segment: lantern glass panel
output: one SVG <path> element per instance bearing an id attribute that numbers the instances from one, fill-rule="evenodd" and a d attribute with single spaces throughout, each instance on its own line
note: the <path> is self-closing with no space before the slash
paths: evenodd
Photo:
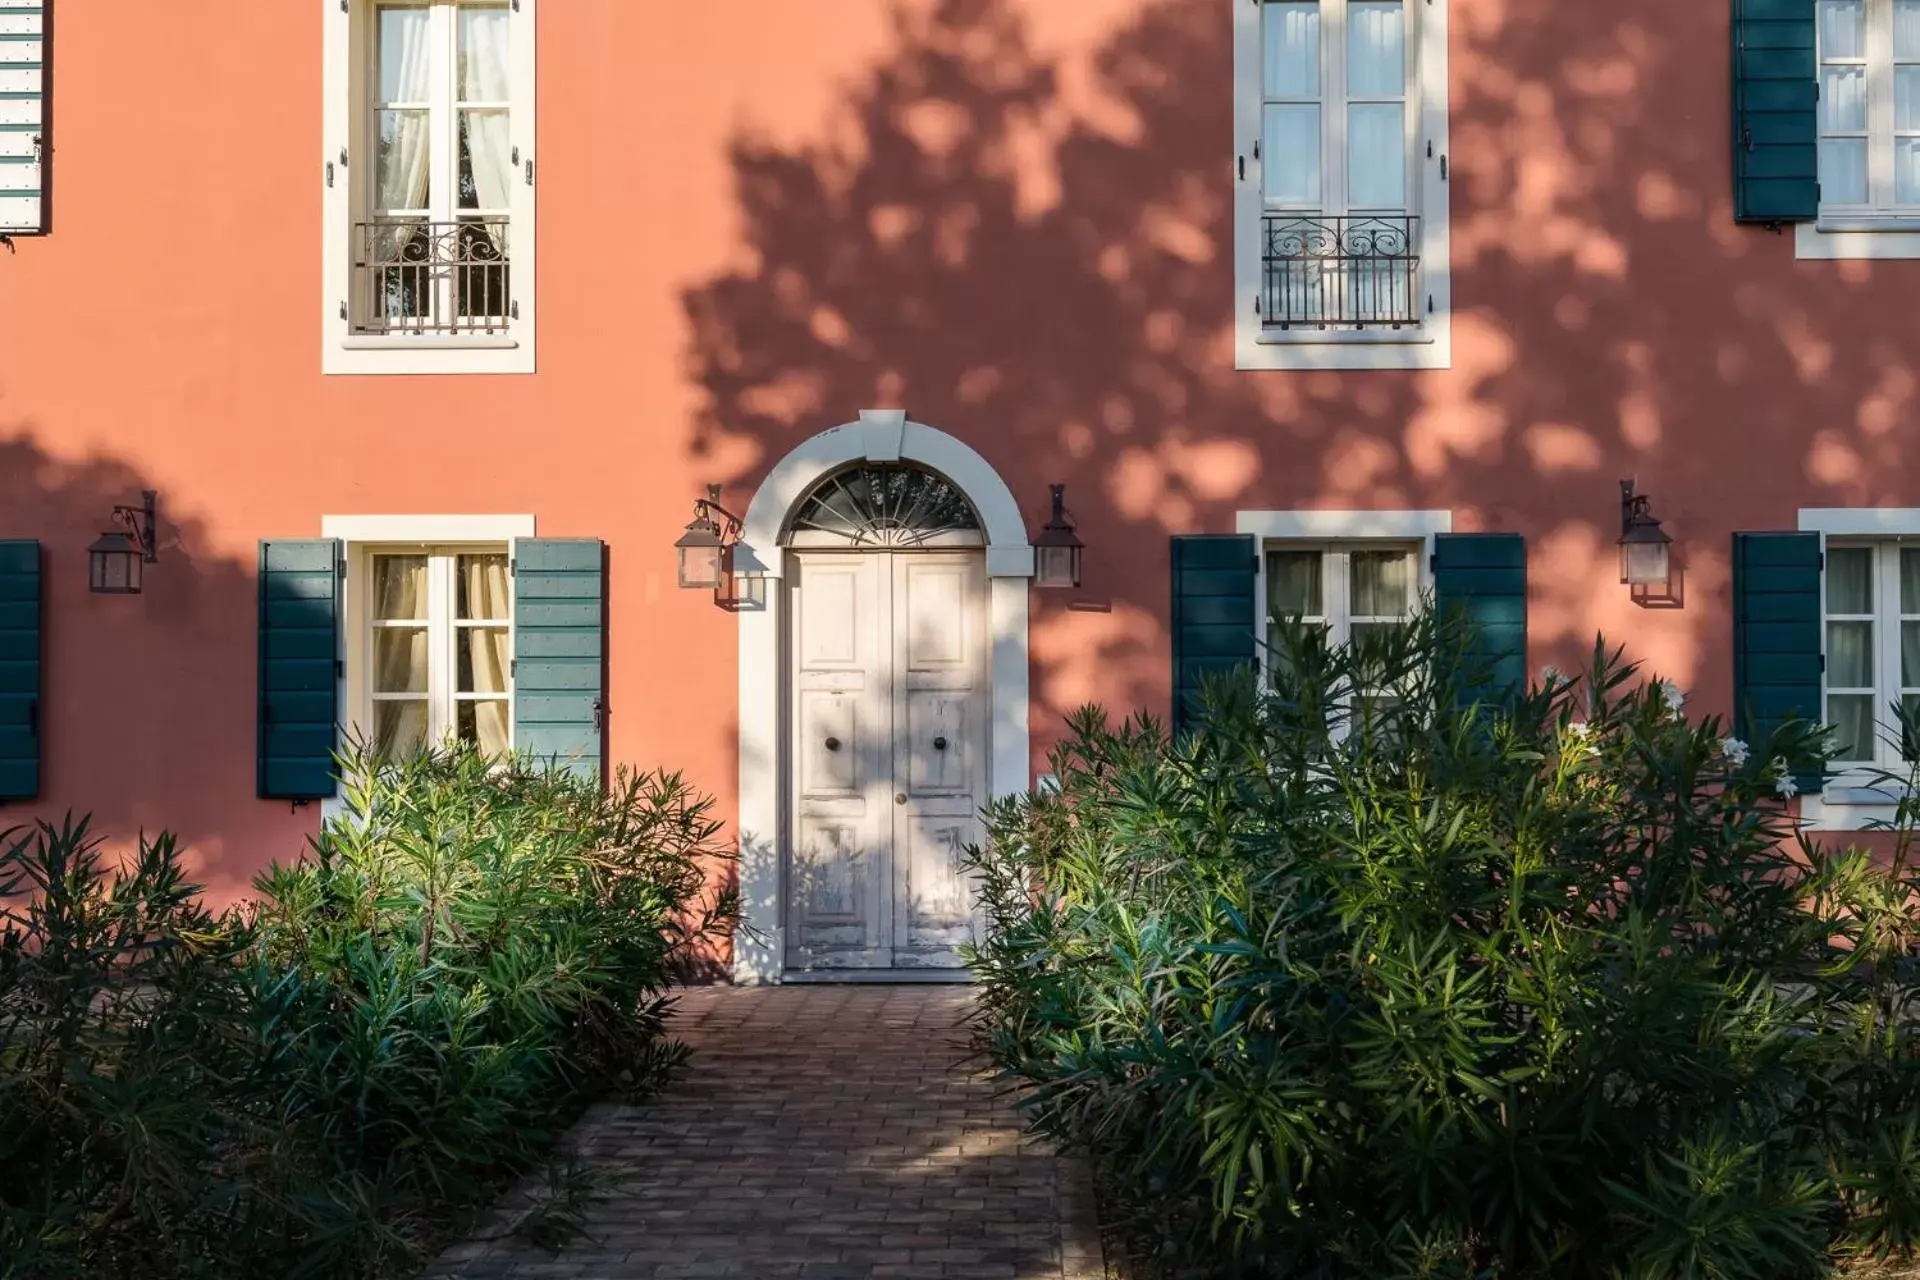
<path id="1" fill-rule="evenodd" d="M 90 591 L 101 594 L 136 594 L 141 591 L 143 570 L 141 554 L 129 538 L 119 533 L 109 533 L 102 536 L 89 550 L 90 574 Z"/>
<path id="2" fill-rule="evenodd" d="M 715 589 L 720 585 L 722 574 L 722 548 L 717 545 L 679 546 L 679 586 L 688 589 Z"/>
<path id="3" fill-rule="evenodd" d="M 1638 586 L 1650 586 L 1665 585 L 1669 575 L 1669 547 L 1663 542 L 1628 542 L 1623 547 L 1623 573 L 1627 583 Z"/>
<path id="4" fill-rule="evenodd" d="M 1067 588 L 1079 585 L 1079 548 L 1067 546 L 1041 546 L 1037 549 L 1036 585 L 1043 588 Z"/>

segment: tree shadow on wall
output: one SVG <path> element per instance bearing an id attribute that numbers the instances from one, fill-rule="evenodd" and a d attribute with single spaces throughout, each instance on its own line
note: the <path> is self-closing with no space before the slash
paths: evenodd
<path id="1" fill-rule="evenodd" d="M 107 456 L 68 457 L 42 447 L 33 424 L 15 423 L 0 431 L 0 537 L 36 539 L 42 544 L 43 600 L 42 780 L 39 800 L 0 804 L 0 827 L 91 812 L 94 832 L 122 848 L 144 831 L 172 830 L 188 848 L 188 865 L 217 904 L 247 893 L 254 870 L 300 853 L 312 814 L 254 799 L 256 594 L 253 558 L 223 553 L 185 496 L 160 490 L 157 563 L 146 567 L 145 590 L 134 597 L 89 594 L 87 548 L 109 523 L 114 505 L 138 503 L 141 490 L 160 487 L 132 464 Z"/>
<path id="2" fill-rule="evenodd" d="M 1897 278 L 1850 263 L 1812 279 L 1787 240 L 1731 222 L 1723 77 L 1695 75 L 1703 50 L 1724 61 L 1726 12 L 1640 0 L 1614 6 L 1452 6 L 1453 362 L 1445 373 L 1249 373 L 1234 370 L 1232 248 L 1231 8 L 1218 0 L 1145 0 L 1086 47 L 1042 49 L 1016 0 L 908 0 L 893 7 L 892 51 L 852 86 L 818 141 L 787 149 L 745 132 L 732 145 L 743 231 L 740 265 L 688 291 L 691 372 L 706 394 L 690 447 L 694 458 L 752 458 L 722 480 L 750 488 L 798 441 L 867 407 L 898 407 L 975 445 L 1037 518 L 1048 481 L 1065 481 L 1089 549 L 1087 595 L 1112 611 L 1074 614 L 1042 596 L 1034 621 L 1036 726 L 1085 697 L 1165 705 L 1168 533 L 1232 530 L 1235 509 L 1454 507 L 1464 528 L 1525 528 L 1533 538 L 1535 647 L 1589 643 L 1598 599 L 1637 626 L 1612 570 L 1619 477 L 1636 475 L 1659 496 L 1671 530 L 1688 537 L 1687 494 L 1716 494 L 1710 537 L 1688 548 L 1690 608 L 1661 621 L 1684 645 L 1721 647 L 1728 573 L 1724 526 L 1775 528 L 1799 505 L 1888 502 L 1902 487 L 1897 427 L 1912 420 L 1912 362 L 1863 302 L 1898 307 Z M 1724 493 L 1730 449 L 1752 474 Z"/>

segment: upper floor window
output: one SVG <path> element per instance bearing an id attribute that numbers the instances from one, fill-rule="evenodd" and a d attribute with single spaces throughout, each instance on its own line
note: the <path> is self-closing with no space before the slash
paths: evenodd
<path id="1" fill-rule="evenodd" d="M 1818 0 L 1816 36 L 1819 67 L 1818 117 L 1821 220 L 1827 222 L 1850 215 L 1899 215 L 1920 221 L 1920 0 Z"/>
<path id="2" fill-rule="evenodd" d="M 1236 277 L 1245 302 L 1239 355 L 1241 367 L 1433 367 L 1446 363 L 1445 2 L 1425 4 L 1407 0 L 1266 0 L 1235 6 L 1240 139 Z"/>
<path id="3" fill-rule="evenodd" d="M 532 367 L 532 0 L 349 0 L 329 7 L 329 131 L 343 140 L 328 162 L 328 370 L 338 372 L 530 371 Z"/>

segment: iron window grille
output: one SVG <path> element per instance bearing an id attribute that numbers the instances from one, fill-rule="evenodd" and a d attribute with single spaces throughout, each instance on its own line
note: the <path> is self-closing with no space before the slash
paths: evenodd
<path id="1" fill-rule="evenodd" d="M 511 298 L 509 221 L 507 217 L 466 217 L 446 223 L 399 216 L 354 223 L 354 332 L 367 335 L 414 334 L 504 334 L 516 309 Z"/>
<path id="2" fill-rule="evenodd" d="M 1419 284 L 1418 217 L 1404 214 L 1332 215 L 1271 213 L 1263 217 L 1263 277 L 1261 315 L 1264 325 L 1276 328 L 1397 328 L 1421 324 L 1422 306 Z"/>

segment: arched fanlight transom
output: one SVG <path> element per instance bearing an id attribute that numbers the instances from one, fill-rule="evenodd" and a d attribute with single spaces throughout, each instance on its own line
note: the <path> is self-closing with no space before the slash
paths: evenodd
<path id="1" fill-rule="evenodd" d="M 822 545 L 835 544 L 853 547 L 917 547 L 931 544 L 981 542 L 981 526 L 972 505 L 958 488 L 939 474 L 909 465 L 865 463 L 828 476 L 801 502 L 789 529 L 794 541 Z"/>

